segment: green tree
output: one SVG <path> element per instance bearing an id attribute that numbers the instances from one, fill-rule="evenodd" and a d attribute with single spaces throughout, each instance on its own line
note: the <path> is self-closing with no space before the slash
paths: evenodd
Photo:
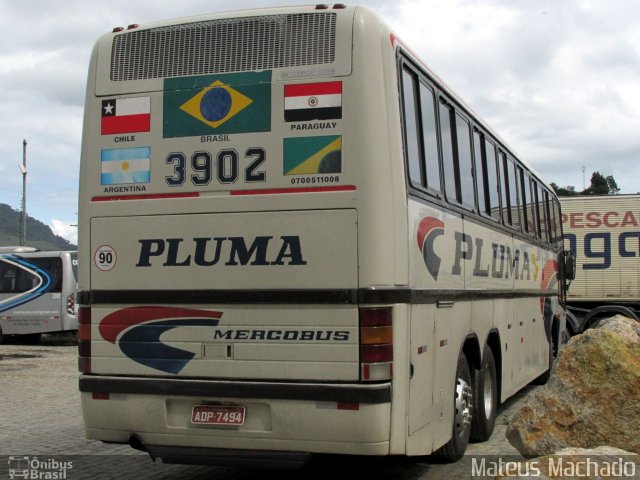
<path id="1" fill-rule="evenodd" d="M 613 176 L 611 175 L 606 177 L 596 171 L 592 174 L 590 186 L 581 193 L 583 195 L 616 195 L 620 190 Z"/>
<path id="2" fill-rule="evenodd" d="M 556 184 L 553 182 L 551 182 L 551 186 L 554 190 L 558 196 L 571 196 L 578 195 L 578 192 L 575 191 L 575 187 L 573 186 L 569 186 L 561 187 Z"/>
<path id="3" fill-rule="evenodd" d="M 616 181 L 612 175 L 606 177 L 607 182 L 609 189 L 609 193 L 610 195 L 614 195 L 619 193 L 620 189 L 617 185 Z"/>
<path id="4" fill-rule="evenodd" d="M 597 171 L 592 174 L 590 186 L 581 192 L 576 191 L 575 186 L 567 186 L 563 187 L 559 186 L 553 182 L 550 184 L 558 196 L 590 195 L 614 195 L 619 193 L 620 189 L 612 175 L 605 177 Z"/>

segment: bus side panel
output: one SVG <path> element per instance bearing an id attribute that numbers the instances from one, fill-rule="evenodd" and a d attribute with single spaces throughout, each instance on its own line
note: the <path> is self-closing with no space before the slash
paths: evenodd
<path id="1" fill-rule="evenodd" d="M 413 289 L 422 290 L 428 296 L 432 290 L 433 300 L 425 299 L 426 305 L 411 309 L 411 335 L 416 341 L 412 342 L 410 356 L 414 369 L 409 388 L 409 427 L 415 439 L 409 438 L 407 451 L 413 454 L 428 453 L 429 443 L 424 442 L 433 440 L 433 450 L 447 441 L 450 436 L 453 404 L 450 400 L 454 395 L 456 362 L 450 360 L 457 355 L 461 342 L 470 328 L 469 303 L 445 299 L 442 295 L 445 291 L 459 291 L 464 289 L 464 265 L 460 259 L 456 260 L 455 251 L 450 245 L 455 245 L 456 232 L 462 232 L 462 219 L 445 211 L 409 200 L 409 220 L 410 230 L 409 239 L 410 284 Z"/>
<path id="2" fill-rule="evenodd" d="M 34 334 L 52 332 L 62 330 L 61 311 L 61 293 L 46 293 L 41 296 L 24 304 L 18 306 L 1 312 L 0 315 L 0 321 L 2 321 L 2 333 L 9 335 Z"/>

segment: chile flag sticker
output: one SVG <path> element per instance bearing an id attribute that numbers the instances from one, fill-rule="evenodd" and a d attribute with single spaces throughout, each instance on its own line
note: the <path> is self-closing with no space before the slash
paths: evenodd
<path id="1" fill-rule="evenodd" d="M 102 101 L 101 130 L 102 135 L 146 132 L 150 132 L 150 96 L 140 97 L 109 99 Z"/>

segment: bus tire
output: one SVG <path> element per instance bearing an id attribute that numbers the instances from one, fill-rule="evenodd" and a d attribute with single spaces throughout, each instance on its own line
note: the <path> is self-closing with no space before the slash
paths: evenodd
<path id="1" fill-rule="evenodd" d="M 450 440 L 444 445 L 434 452 L 434 456 L 439 460 L 446 462 L 454 462 L 462 458 L 469 442 L 471 427 L 471 421 L 473 413 L 473 385 L 471 373 L 465 354 L 461 351 L 458 361 L 456 375 L 456 384 L 454 394 L 454 413 L 452 425 L 452 435 Z"/>
<path id="2" fill-rule="evenodd" d="M 35 345 L 40 343 L 41 337 L 41 333 L 36 333 L 34 334 L 26 334 L 21 336 L 21 343 L 29 345 Z"/>
<path id="3" fill-rule="evenodd" d="M 0 324 L 0 344 L 4 344 L 6 339 L 6 337 L 3 333 L 2 331 L 2 327 Z"/>
<path id="4" fill-rule="evenodd" d="M 497 375 L 496 365 L 492 351 L 489 346 L 485 346 L 482 359 L 481 369 L 476 372 L 473 396 L 474 400 L 474 410 L 471 425 L 471 431 L 470 440 L 476 442 L 484 442 L 490 438 L 494 430 L 497 413 L 498 400 Z"/>

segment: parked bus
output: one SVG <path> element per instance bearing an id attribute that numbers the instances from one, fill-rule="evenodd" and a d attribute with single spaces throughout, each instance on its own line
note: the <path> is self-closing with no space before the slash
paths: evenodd
<path id="1" fill-rule="evenodd" d="M 571 284 L 567 295 L 568 311 L 567 325 L 571 333 L 579 333 L 590 327 L 600 319 L 618 314 L 640 321 L 640 261 L 640 195 L 636 194 L 595 196 L 585 195 L 561 197 L 565 244 L 577 260 L 575 280 Z"/>
<path id="2" fill-rule="evenodd" d="M 74 297 L 77 286 L 77 251 L 55 251 L 43 252 L 31 247 L 0 247 L 0 343 L 4 342 L 7 336 L 15 335 L 30 341 L 37 342 L 43 333 L 76 331 L 78 326 Z"/>
<path id="3" fill-rule="evenodd" d="M 91 58 L 85 110 L 80 193 L 79 382 L 87 438 L 132 445 L 165 462 L 216 463 L 232 457 L 299 462 L 315 452 L 372 455 L 438 455 L 447 460 L 460 459 L 470 439 L 487 440 L 493 431 L 497 405 L 537 378 L 544 378 L 559 347 L 564 320 L 560 206 L 552 190 L 370 10 L 336 4 L 227 13 L 115 29 L 98 40 Z"/>

